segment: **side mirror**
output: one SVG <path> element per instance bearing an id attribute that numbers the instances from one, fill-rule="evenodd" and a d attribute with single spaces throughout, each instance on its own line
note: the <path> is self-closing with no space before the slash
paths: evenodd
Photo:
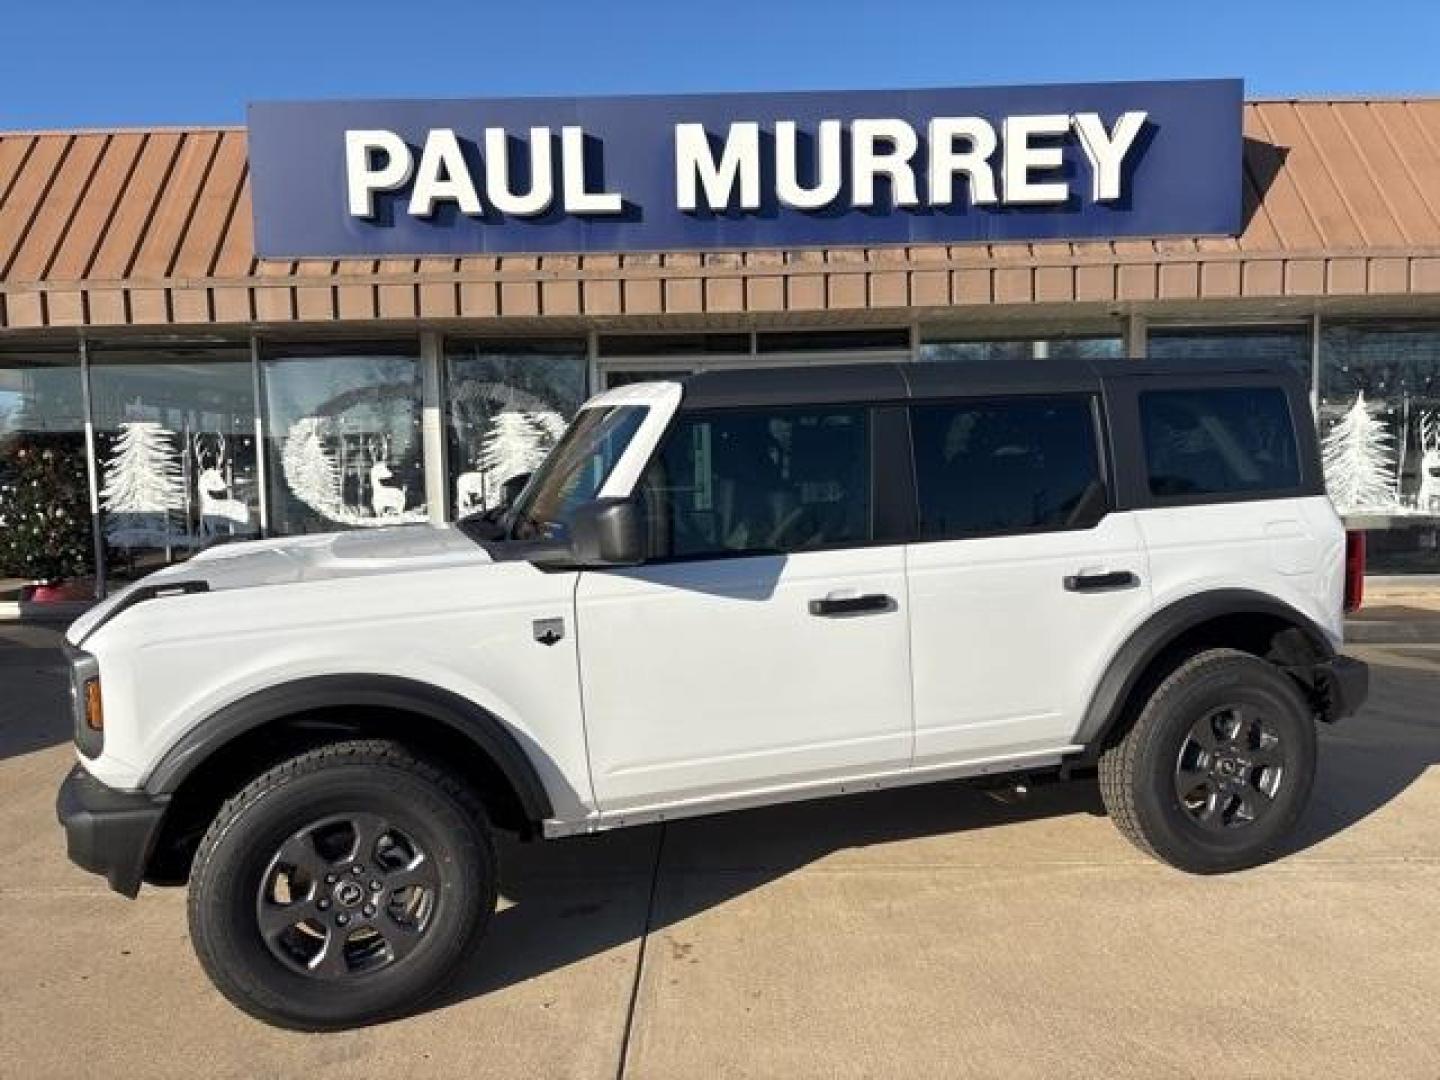
<path id="1" fill-rule="evenodd" d="M 569 523 L 569 546 L 572 557 L 577 565 L 599 567 L 639 565 L 645 559 L 645 548 L 640 507 L 634 499 L 612 499 L 591 500 L 578 506 L 572 512 Z"/>

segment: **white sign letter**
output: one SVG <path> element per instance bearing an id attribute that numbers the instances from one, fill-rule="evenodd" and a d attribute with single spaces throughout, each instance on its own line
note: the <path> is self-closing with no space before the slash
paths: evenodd
<path id="1" fill-rule="evenodd" d="M 929 166 L 929 202 L 936 206 L 950 205 L 954 201 L 953 178 L 957 172 L 968 176 L 971 205 L 994 204 L 997 200 L 994 174 L 988 160 L 998 147 L 994 127 L 982 117 L 936 117 L 931 120 L 928 130 Z M 957 140 L 964 140 L 964 149 L 957 148 Z"/>
<path id="2" fill-rule="evenodd" d="M 484 131 L 486 190 L 488 198 L 501 212 L 515 216 L 534 216 L 544 213 L 553 202 L 554 186 L 550 130 L 547 126 L 530 128 L 529 150 L 530 186 L 528 193 L 518 194 L 511 190 L 507 138 L 504 128 L 488 128 Z"/>
<path id="3" fill-rule="evenodd" d="M 1064 160 L 1060 146 L 1031 146 L 1030 141 L 1034 136 L 1049 137 L 1062 136 L 1070 130 L 1070 118 L 1066 115 L 1030 115 L 1009 117 L 1004 121 L 1003 130 L 1004 143 L 1002 173 L 1004 202 L 1012 204 L 1064 203 L 1070 194 L 1066 181 L 1039 182 L 1030 180 L 1030 171 L 1052 170 L 1061 166 Z"/>
<path id="4" fill-rule="evenodd" d="M 606 214 L 619 213 L 622 209 L 622 196 L 617 192 L 587 192 L 584 153 L 584 130 L 578 126 L 564 126 L 561 130 L 561 165 L 563 189 L 563 207 L 567 213 Z"/>
<path id="5" fill-rule="evenodd" d="M 425 218 L 432 217 L 437 201 L 454 201 L 464 215 L 479 216 L 484 213 L 454 130 L 442 128 L 429 131 L 423 148 L 408 209 L 411 215 Z"/>
<path id="6" fill-rule="evenodd" d="M 1092 199 L 1096 202 L 1114 201 L 1122 197 L 1122 167 L 1125 157 L 1133 145 L 1147 118 L 1145 111 L 1129 111 L 1122 114 L 1115 124 L 1113 131 L 1107 133 L 1101 117 L 1095 113 L 1081 113 L 1073 116 L 1072 121 L 1082 148 L 1090 162 L 1092 177 Z"/>
<path id="7" fill-rule="evenodd" d="M 398 190 L 410 179 L 414 163 L 408 147 L 400 136 L 389 130 L 346 130 L 345 135 L 346 169 L 349 213 L 355 217 L 371 219 L 375 214 L 374 193 Z M 374 161 L 376 151 L 384 154 L 383 162 L 377 166 Z"/>
<path id="8" fill-rule="evenodd" d="M 719 163 L 714 160 L 704 126 L 697 123 L 684 123 L 675 125 L 675 174 L 677 207 L 683 211 L 698 210 L 697 181 L 703 189 L 707 209 L 722 211 L 728 207 L 738 179 L 741 210 L 757 210 L 760 206 L 759 124 L 747 121 L 731 123 Z"/>
<path id="9" fill-rule="evenodd" d="M 801 210 L 819 209 L 831 203 L 838 197 L 842 184 L 842 129 L 840 121 L 831 119 L 819 122 L 815 159 L 815 184 L 807 189 L 801 184 L 798 173 L 797 124 L 793 121 L 777 121 L 775 125 L 776 189 L 779 204 Z"/>
<path id="10" fill-rule="evenodd" d="M 874 180 L 877 173 L 889 176 L 894 204 L 898 208 L 918 205 L 914 172 L 909 163 L 918 148 L 918 140 L 913 128 L 901 119 L 857 119 L 851 124 L 853 205 L 857 207 L 869 207 L 875 205 Z"/>

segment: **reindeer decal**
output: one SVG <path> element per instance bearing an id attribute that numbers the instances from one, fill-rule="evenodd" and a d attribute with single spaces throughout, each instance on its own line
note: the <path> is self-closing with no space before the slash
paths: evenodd
<path id="1" fill-rule="evenodd" d="M 405 512 L 406 490 L 404 486 L 391 486 L 385 482 L 392 479 L 393 474 L 388 464 L 390 445 L 389 435 L 377 440 L 373 439 L 367 440 L 367 446 L 372 464 L 369 471 L 372 508 L 376 517 L 399 516 Z"/>
<path id="2" fill-rule="evenodd" d="M 1430 412 L 1422 416 L 1420 426 L 1422 456 L 1420 466 L 1420 483 L 1417 494 L 1416 507 L 1419 511 L 1429 513 L 1440 513 L 1440 413 Z"/>
<path id="3" fill-rule="evenodd" d="M 226 441 L 223 435 L 208 436 L 198 432 L 192 439 L 192 450 L 197 469 L 197 487 L 200 503 L 200 533 L 206 537 L 218 534 L 223 523 L 228 534 L 235 535 L 237 526 L 248 528 L 250 521 L 249 508 L 245 502 L 231 497 L 229 484 L 222 471 L 226 458 Z M 208 437 L 214 440 L 207 449 L 205 441 Z"/>

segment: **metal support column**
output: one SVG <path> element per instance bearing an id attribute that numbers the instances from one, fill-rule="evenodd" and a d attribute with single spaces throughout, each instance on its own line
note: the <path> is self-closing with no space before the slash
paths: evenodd
<path id="1" fill-rule="evenodd" d="M 95 568 L 94 594 L 96 599 L 103 599 L 107 591 L 107 574 L 104 529 L 99 499 L 99 484 L 96 461 L 96 444 L 93 420 L 90 366 L 87 340 L 82 333 L 78 340 L 81 380 L 84 437 L 86 453 L 86 466 Z"/>
<path id="2" fill-rule="evenodd" d="M 1125 346 L 1126 356 L 1131 359 L 1141 359 L 1145 357 L 1148 349 L 1148 328 L 1145 316 L 1136 312 L 1131 312 L 1127 318 L 1125 328 Z"/>
<path id="3" fill-rule="evenodd" d="M 252 374 L 252 392 L 254 404 L 254 423 L 257 489 L 260 533 L 261 537 L 269 537 L 268 490 L 268 475 L 266 467 L 267 450 L 264 420 L 266 412 L 258 338 L 252 333 L 249 339 Z"/>
<path id="4" fill-rule="evenodd" d="M 441 335 L 435 331 L 421 331 L 420 353 L 422 384 L 422 452 L 424 468 L 426 503 L 430 523 L 440 525 L 451 519 L 448 491 L 443 406 L 443 347 Z"/>

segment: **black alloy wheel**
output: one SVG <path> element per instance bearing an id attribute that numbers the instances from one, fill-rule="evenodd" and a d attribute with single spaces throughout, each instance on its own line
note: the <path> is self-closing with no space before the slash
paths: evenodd
<path id="1" fill-rule="evenodd" d="M 223 806 L 197 850 L 190 881 L 189 908 L 191 936 L 199 959 L 215 986 L 237 1006 L 270 1024 L 304 1030 L 338 1030 L 413 1012 L 441 991 L 482 939 L 497 901 L 497 865 L 488 819 L 476 793 L 445 769 L 390 741 L 356 740 L 322 746 L 277 765 L 242 789 Z"/>
<path id="2" fill-rule="evenodd" d="M 1237 703 L 1210 710 L 1198 719 L 1183 742 L 1175 766 L 1176 793 L 1187 813 L 1205 829 L 1218 830 L 1241 828 L 1260 822 L 1271 810 L 1285 778 L 1285 751 L 1275 722 L 1262 711 L 1250 705 Z"/>
<path id="3" fill-rule="evenodd" d="M 271 953 L 293 970 L 319 978 L 338 979 L 379 970 L 406 957 L 416 948 L 432 923 L 440 886 L 439 869 L 414 836 L 375 813 L 354 813 L 323 818 L 294 833 L 278 849 L 260 881 L 256 902 L 257 924 Z"/>
<path id="4" fill-rule="evenodd" d="M 1315 715 L 1296 680 L 1263 657 L 1231 649 L 1210 649 L 1191 656 L 1174 667 L 1149 696 L 1132 724 L 1103 749 L 1099 763 L 1100 792 L 1114 824 L 1138 848 L 1163 862 L 1192 873 L 1222 873 L 1256 865 L 1279 856 L 1308 802 L 1317 766 L 1318 746 Z"/>

